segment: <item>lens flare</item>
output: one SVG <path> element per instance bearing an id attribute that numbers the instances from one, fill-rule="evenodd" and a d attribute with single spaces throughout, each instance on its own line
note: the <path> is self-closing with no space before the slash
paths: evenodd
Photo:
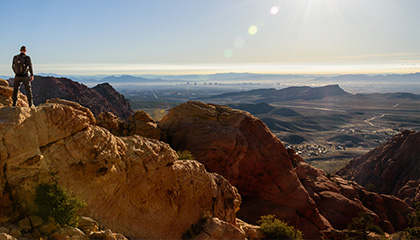
<path id="1" fill-rule="evenodd" d="M 274 6 L 270 9 L 270 13 L 273 15 L 274 15 L 278 14 L 279 10 L 279 6 Z"/>
<path id="2" fill-rule="evenodd" d="M 251 25 L 248 30 L 248 33 L 251 35 L 255 35 L 258 31 L 258 27 L 255 25 Z"/>
<path id="3" fill-rule="evenodd" d="M 234 45 L 236 48 L 240 48 L 244 47 L 245 43 L 245 42 L 244 38 L 240 37 L 236 37 L 234 40 Z"/>
<path id="4" fill-rule="evenodd" d="M 233 55 L 233 50 L 231 49 L 226 49 L 224 53 L 224 56 L 227 58 L 231 58 Z"/>

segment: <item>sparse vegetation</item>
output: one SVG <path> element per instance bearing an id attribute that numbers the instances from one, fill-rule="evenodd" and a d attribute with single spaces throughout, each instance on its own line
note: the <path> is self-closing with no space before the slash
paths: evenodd
<path id="1" fill-rule="evenodd" d="M 368 235 L 374 233 L 378 234 L 379 235 L 384 235 L 383 231 L 379 226 L 375 225 L 374 220 L 371 216 L 369 216 L 367 212 L 361 212 L 360 214 L 359 212 L 359 217 L 353 218 L 351 223 L 348 224 L 347 229 L 349 230 L 347 234 L 347 239 L 352 239 L 357 240 L 364 239 L 362 240 L 374 239 Z"/>
<path id="2" fill-rule="evenodd" d="M 420 239 L 420 202 L 416 202 L 418 203 L 415 203 L 415 207 L 416 211 L 415 214 L 407 216 L 410 224 L 410 227 L 405 229 L 403 236 L 403 239 Z"/>
<path id="3" fill-rule="evenodd" d="M 203 231 L 203 228 L 204 224 L 213 216 L 208 212 L 206 212 L 200 217 L 198 222 L 192 225 L 191 225 L 190 229 L 189 229 L 182 235 L 182 239 L 191 239 L 198 235 L 199 233 Z"/>
<path id="4" fill-rule="evenodd" d="M 65 188 L 61 186 L 56 183 L 51 184 L 41 184 L 37 187 L 36 192 L 35 202 L 38 206 L 37 214 L 41 217 L 46 221 L 52 218 L 57 223 L 61 226 L 77 226 L 79 216 L 77 214 L 79 209 L 85 207 L 86 203 L 79 199 L 71 196 L 67 193 Z"/>
<path id="5" fill-rule="evenodd" d="M 274 215 L 264 215 L 266 216 L 261 216 L 261 218 L 258 222 L 260 225 L 261 230 L 266 237 L 266 239 L 296 239 L 298 240 L 303 239 L 303 233 L 299 230 L 296 229 L 292 226 L 290 226 L 286 223 L 280 220 L 275 218 Z"/>
<path id="6" fill-rule="evenodd" d="M 177 151 L 178 159 L 179 160 L 196 160 L 195 156 L 189 151 L 188 150 L 185 150 L 181 151 Z"/>

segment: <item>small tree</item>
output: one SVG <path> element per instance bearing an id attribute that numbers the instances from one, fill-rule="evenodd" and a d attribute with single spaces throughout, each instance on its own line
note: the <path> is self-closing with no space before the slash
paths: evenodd
<path id="1" fill-rule="evenodd" d="M 265 216 L 261 216 L 261 219 L 257 222 L 260 224 L 260 228 L 262 232 L 266 237 L 266 239 L 295 239 L 299 240 L 303 239 L 303 233 L 299 230 L 296 229 L 292 226 L 290 226 L 286 223 L 280 220 L 275 218 L 274 215 L 267 215 Z"/>
<path id="2" fill-rule="evenodd" d="M 35 202 L 38 206 L 38 210 L 37 214 L 42 217 L 45 221 L 52 217 L 60 226 L 76 226 L 78 222 L 78 217 L 77 213 L 79 209 L 85 207 L 86 203 L 79 199 L 71 196 L 66 192 L 65 188 L 55 183 L 52 184 L 41 184 L 37 187 L 36 192 Z"/>
<path id="3" fill-rule="evenodd" d="M 413 215 L 409 215 L 408 218 L 408 222 L 409 220 L 410 227 L 405 229 L 404 232 L 404 239 L 420 239 L 420 202 L 416 202 L 418 203 L 415 203 L 415 207 L 416 211 Z"/>
<path id="4" fill-rule="evenodd" d="M 374 220 L 371 216 L 369 216 L 367 212 L 361 212 L 360 214 L 359 212 L 359 217 L 353 218 L 351 223 L 348 224 L 347 229 L 350 230 L 346 237 L 349 239 L 357 239 L 357 240 L 361 239 L 365 240 L 369 239 L 369 233 L 376 233 L 382 235 L 383 235 L 383 231 L 379 226 L 375 225 Z"/>

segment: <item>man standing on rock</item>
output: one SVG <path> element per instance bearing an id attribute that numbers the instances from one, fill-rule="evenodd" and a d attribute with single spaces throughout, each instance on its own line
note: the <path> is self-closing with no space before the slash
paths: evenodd
<path id="1" fill-rule="evenodd" d="M 32 105 L 32 94 L 30 82 L 34 80 L 34 76 L 32 67 L 31 58 L 26 55 L 26 47 L 22 46 L 20 50 L 21 53 L 13 57 L 12 68 L 15 74 L 13 96 L 12 95 L 13 105 L 11 106 L 16 106 L 17 99 L 19 88 L 22 82 L 24 83 L 27 98 L 30 108 Z M 31 74 L 28 76 L 28 72 Z"/>

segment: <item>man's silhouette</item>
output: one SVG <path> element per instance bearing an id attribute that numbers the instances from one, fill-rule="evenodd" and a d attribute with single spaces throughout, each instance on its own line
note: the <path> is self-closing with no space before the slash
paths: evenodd
<path id="1" fill-rule="evenodd" d="M 26 47 L 22 46 L 20 50 L 21 53 L 13 57 L 12 68 L 15 73 L 14 84 L 13 97 L 12 95 L 13 105 L 11 106 L 16 106 L 18 91 L 20 86 L 23 81 L 24 84 L 27 98 L 30 108 L 32 105 L 32 95 L 31 86 L 30 82 L 34 80 L 34 76 L 32 67 L 31 58 L 26 55 Z M 27 74 L 30 73 L 30 75 Z"/>

